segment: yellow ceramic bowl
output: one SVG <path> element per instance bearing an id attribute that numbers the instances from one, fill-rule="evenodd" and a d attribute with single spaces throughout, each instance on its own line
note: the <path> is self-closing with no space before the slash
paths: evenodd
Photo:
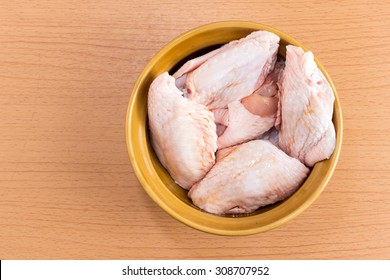
<path id="1" fill-rule="evenodd" d="M 304 183 L 297 192 L 284 201 L 258 210 L 253 214 L 237 217 L 212 215 L 200 210 L 192 204 L 187 196 L 187 192 L 174 183 L 167 171 L 162 167 L 151 146 L 148 135 L 147 114 L 147 99 L 148 89 L 152 81 L 163 72 L 168 71 L 172 74 L 175 69 L 188 59 L 206 52 L 215 47 L 233 40 L 241 38 L 256 30 L 266 30 L 277 34 L 281 39 L 279 53 L 285 57 L 285 46 L 290 44 L 302 47 L 305 51 L 307 50 L 303 45 L 288 35 L 271 27 L 251 22 L 231 21 L 210 24 L 196 28 L 180 36 L 169 43 L 158 52 L 145 67 L 135 84 L 128 106 L 126 125 L 126 137 L 129 156 L 136 175 L 149 196 L 163 209 L 176 219 L 187 225 L 202 231 L 222 235 L 245 235 L 263 232 L 279 226 L 291 220 L 311 205 L 324 189 L 328 182 L 335 168 L 340 152 L 342 140 L 342 119 L 340 103 L 334 86 L 328 74 L 318 60 L 315 61 L 332 87 L 335 97 L 333 122 L 335 126 L 337 141 L 335 150 L 330 159 L 317 163 Z"/>

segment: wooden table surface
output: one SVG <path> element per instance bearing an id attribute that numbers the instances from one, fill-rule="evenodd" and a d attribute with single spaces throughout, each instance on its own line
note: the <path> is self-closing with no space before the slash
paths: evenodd
<path id="1" fill-rule="evenodd" d="M 390 58 L 390 3 L 385 1 L 279 1 L 194 1 L 64 0 L 40 1 L 17 0 L 0 3 L 0 259 L 266 259 L 390 259 Z M 341 156 L 335 173 L 325 191 L 309 209 L 288 224 L 266 233 L 242 237 L 226 237 L 207 234 L 185 226 L 161 210 L 148 196 L 135 177 L 127 153 L 124 130 L 127 105 L 132 88 L 142 69 L 155 53 L 169 41 L 189 29 L 211 22 L 231 19 L 250 20 L 276 27 L 303 42 L 322 62 L 332 77 L 340 97 L 344 118 L 344 138 Z"/>

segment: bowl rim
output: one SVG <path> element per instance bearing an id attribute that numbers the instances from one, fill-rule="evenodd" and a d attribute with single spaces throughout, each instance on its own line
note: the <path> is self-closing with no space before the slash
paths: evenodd
<path id="1" fill-rule="evenodd" d="M 248 28 L 273 32 L 290 43 L 302 47 L 303 51 L 308 51 L 304 45 L 289 35 L 271 26 L 249 21 L 232 20 L 226 21 L 214 22 L 196 27 L 178 36 L 169 42 L 158 51 L 148 62 L 139 75 L 133 87 L 127 108 L 125 130 L 126 142 L 129 158 L 135 174 L 144 189 L 152 199 L 156 203 L 166 212 L 179 221 L 195 229 L 205 232 L 220 235 L 229 235 L 233 236 L 248 235 L 264 232 L 280 226 L 290 221 L 296 217 L 309 207 L 316 200 L 326 187 L 336 167 L 340 154 L 342 144 L 343 130 L 343 122 L 340 101 L 335 87 L 328 73 L 324 67 L 314 55 L 314 58 L 317 65 L 328 81 L 333 91 L 335 99 L 334 104 L 334 113 L 340 121 L 337 123 L 336 138 L 336 146 L 333 155 L 334 158 L 329 168 L 321 181 L 321 186 L 316 189 L 302 204 L 293 211 L 279 219 L 260 227 L 245 229 L 234 230 L 224 229 L 216 229 L 201 223 L 196 223 L 180 213 L 172 210 L 148 185 L 145 175 L 142 171 L 137 163 L 134 149 L 131 144 L 130 127 L 136 100 L 135 95 L 147 73 L 149 73 L 152 66 L 174 46 L 188 39 L 196 34 L 215 29 L 224 28 Z"/>

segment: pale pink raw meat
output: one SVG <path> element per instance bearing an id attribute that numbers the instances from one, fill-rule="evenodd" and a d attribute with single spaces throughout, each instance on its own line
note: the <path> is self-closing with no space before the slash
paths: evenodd
<path id="1" fill-rule="evenodd" d="M 181 80 L 182 75 L 186 75 L 185 82 L 185 91 L 189 99 L 193 99 L 199 103 L 206 105 L 209 109 L 226 108 L 229 103 L 233 101 L 239 100 L 251 94 L 262 85 L 266 77 L 273 68 L 275 63 L 280 38 L 275 34 L 265 31 L 258 31 L 252 33 L 246 37 L 237 41 L 233 41 L 226 45 L 204 56 L 188 62 L 174 74 L 180 85 L 184 82 Z"/>
<path id="2" fill-rule="evenodd" d="M 255 115 L 261 116 L 264 117 L 274 117 L 276 113 L 277 108 L 278 98 L 275 96 L 270 97 L 264 96 L 255 93 L 242 99 L 241 102 L 248 111 Z"/>
<path id="3" fill-rule="evenodd" d="M 215 162 L 215 153 L 217 149 L 217 141 L 216 128 L 213 115 L 205 106 L 183 97 L 181 91 L 176 87 L 174 78 L 165 72 L 156 78 L 152 83 L 149 90 L 148 99 L 148 114 L 152 145 L 160 161 L 170 174 L 177 184 L 186 189 L 190 189 L 192 185 L 203 178 Z"/>
<path id="4" fill-rule="evenodd" d="M 195 205 L 208 212 L 215 214 L 234 214 L 249 213 L 254 211 L 260 207 L 285 199 L 295 192 L 303 182 L 310 170 L 299 161 L 287 155 L 268 141 L 262 140 L 254 140 L 249 142 L 222 150 L 217 152 L 217 162 L 204 178 L 193 186 L 189 193 L 189 196 Z"/>
<path id="5" fill-rule="evenodd" d="M 286 65 L 281 78 L 280 85 L 280 109 L 281 124 L 279 130 L 279 145 L 287 154 L 298 159 L 303 163 L 310 167 L 317 162 L 330 157 L 334 150 L 335 146 L 335 130 L 332 121 L 334 99 L 334 95 L 330 86 L 326 79 L 315 63 L 313 55 L 310 51 L 305 53 L 301 48 L 289 45 L 287 46 Z"/>
<path id="6" fill-rule="evenodd" d="M 214 115 L 215 122 L 222 125 L 227 126 L 228 126 L 229 122 L 229 120 L 228 109 L 214 109 L 216 110 L 212 110 L 212 111 Z"/>
<path id="7" fill-rule="evenodd" d="M 274 124 L 276 119 L 276 115 L 279 99 L 278 88 L 277 83 L 284 67 L 284 60 L 278 57 L 274 68 L 266 78 L 261 87 L 252 94 L 246 97 L 241 100 L 241 106 L 237 100 L 228 104 L 228 109 L 217 109 L 213 110 L 214 115 L 217 126 L 218 144 L 218 148 L 223 148 L 238 144 L 255 139 L 271 128 Z"/>
<path id="8" fill-rule="evenodd" d="M 255 94 L 248 97 L 248 100 L 234 101 L 228 104 L 227 115 L 228 113 L 228 124 L 222 135 L 219 135 L 218 140 L 218 148 L 220 149 L 245 142 L 251 140 L 265 132 L 273 126 L 275 121 L 276 105 L 273 98 L 260 96 L 260 95 Z"/>
<path id="9" fill-rule="evenodd" d="M 279 57 L 278 57 L 275 64 L 274 68 L 269 74 L 266 78 L 264 82 L 254 93 L 258 94 L 262 96 L 272 97 L 274 96 L 278 96 L 278 82 L 280 78 L 285 66 L 285 62 L 283 58 Z"/>

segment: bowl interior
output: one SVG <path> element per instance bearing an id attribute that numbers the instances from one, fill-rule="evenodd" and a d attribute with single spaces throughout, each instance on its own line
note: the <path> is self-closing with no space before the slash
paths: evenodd
<path id="1" fill-rule="evenodd" d="M 147 95 L 150 84 L 158 75 L 166 71 L 172 74 L 187 60 L 205 53 L 226 43 L 244 37 L 255 30 L 265 30 L 276 33 L 281 39 L 279 51 L 279 55 L 285 57 L 286 45 L 291 44 L 302 47 L 306 51 L 307 49 L 299 42 L 287 35 L 273 28 L 252 22 L 239 22 L 233 21 L 210 24 L 187 32 L 166 45 L 160 52 L 155 55 L 142 72 L 134 87 L 128 107 L 126 129 L 126 136 L 129 155 L 134 171 L 142 185 L 153 200 L 167 212 L 180 221 L 194 228 L 210 233 L 228 235 L 240 235 L 257 233 L 272 229 L 290 220 L 307 208 L 318 196 L 322 192 L 334 170 L 340 152 L 342 132 L 342 121 L 340 103 L 334 86 L 329 76 L 316 58 L 316 63 L 329 82 L 335 94 L 335 100 L 333 122 L 335 126 L 337 143 L 335 150 L 330 159 L 317 163 L 304 183 L 291 197 L 281 202 L 262 208 L 251 214 L 234 217 L 230 215 L 222 216 L 213 215 L 200 210 L 188 199 L 187 192 L 174 183 L 168 172 L 162 167 L 151 146 L 149 140 L 147 120 Z"/>

